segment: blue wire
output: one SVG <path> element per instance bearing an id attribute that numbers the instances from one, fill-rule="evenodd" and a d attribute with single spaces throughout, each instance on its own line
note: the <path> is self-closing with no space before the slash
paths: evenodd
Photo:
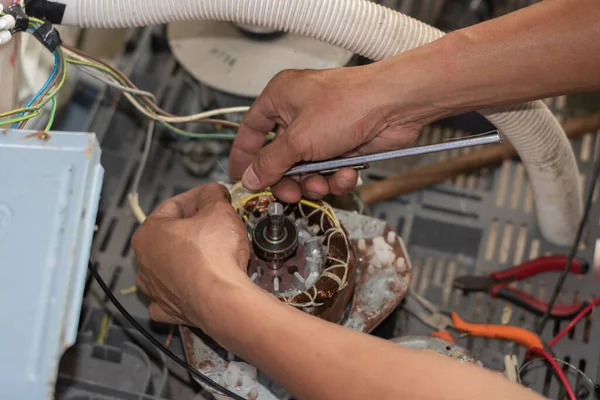
<path id="1" fill-rule="evenodd" d="M 58 51 L 54 51 L 55 62 L 54 67 L 52 72 L 50 76 L 44 85 L 32 98 L 26 105 L 25 108 L 29 107 L 37 101 L 37 100 L 48 87 L 56 75 L 58 71 L 59 63 L 59 58 Z M 16 129 L 19 123 L 14 123 L 11 129 Z M 20 117 L 24 115 L 22 112 L 19 116 Z"/>

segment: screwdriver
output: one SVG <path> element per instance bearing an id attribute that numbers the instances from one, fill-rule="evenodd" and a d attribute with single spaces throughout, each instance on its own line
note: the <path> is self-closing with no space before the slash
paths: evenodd
<path id="1" fill-rule="evenodd" d="M 500 133 L 496 130 L 481 134 L 464 138 L 456 139 L 434 144 L 371 154 L 352 157 L 331 159 L 323 161 L 304 163 L 297 165 L 286 172 L 283 176 L 291 176 L 309 173 L 318 173 L 322 175 L 327 175 L 332 174 L 342 168 L 350 167 L 356 170 L 368 169 L 370 163 L 374 162 L 419 155 L 483 145 L 501 143 L 502 139 Z"/>

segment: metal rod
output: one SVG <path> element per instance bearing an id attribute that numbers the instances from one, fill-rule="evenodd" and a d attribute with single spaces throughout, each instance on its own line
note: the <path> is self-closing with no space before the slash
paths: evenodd
<path id="1" fill-rule="evenodd" d="M 373 162 L 432 153 L 469 147 L 476 146 L 501 143 L 503 139 L 497 130 L 480 135 L 434 144 L 373 154 L 353 157 L 335 159 L 317 162 L 305 163 L 292 168 L 285 173 L 284 176 L 290 176 L 307 173 L 312 173 L 325 171 L 329 172 L 346 167 L 354 167 L 363 166 Z"/>

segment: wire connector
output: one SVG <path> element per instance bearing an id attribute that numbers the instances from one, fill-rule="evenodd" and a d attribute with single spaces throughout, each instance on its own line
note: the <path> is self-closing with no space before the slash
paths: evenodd
<path id="1" fill-rule="evenodd" d="M 56 48 L 62 44 L 62 41 L 58 32 L 51 23 L 46 22 L 34 31 L 33 35 L 53 54 Z"/>
<path id="2" fill-rule="evenodd" d="M 11 31 L 13 33 L 18 32 L 22 32 L 27 30 L 29 26 L 29 17 L 22 8 L 20 4 L 17 3 L 12 5 L 5 9 L 5 13 L 11 16 L 15 19 L 15 24 Z"/>

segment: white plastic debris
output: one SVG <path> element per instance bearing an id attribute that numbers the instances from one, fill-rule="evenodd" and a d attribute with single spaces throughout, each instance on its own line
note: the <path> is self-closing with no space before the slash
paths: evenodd
<path id="1" fill-rule="evenodd" d="M 387 243 L 390 245 L 394 245 L 396 241 L 396 233 L 393 231 L 389 231 L 387 235 Z"/>
<path id="2" fill-rule="evenodd" d="M 369 257 L 370 255 L 369 263 L 376 267 L 384 267 L 392 264 L 396 257 L 394 252 L 391 246 L 387 243 L 383 237 L 378 237 L 373 240 L 373 244 L 369 251 Z"/>
<path id="3" fill-rule="evenodd" d="M 319 226 L 315 224 L 308 227 L 308 231 L 314 236 L 318 235 L 319 231 L 320 231 L 320 227 Z"/>
<path id="4" fill-rule="evenodd" d="M 312 238 L 312 235 L 310 233 L 303 229 L 299 229 L 298 235 L 299 243 L 303 244 L 305 243 Z M 296 225 L 298 226 L 299 224 L 297 221 Z"/>
<path id="5" fill-rule="evenodd" d="M 221 384 L 226 385 L 227 388 L 241 395 L 242 397 L 257 398 L 258 394 L 257 369 L 249 364 L 242 362 L 231 361 L 221 379 Z"/>
<path id="6" fill-rule="evenodd" d="M 406 268 L 405 258 L 401 257 L 397 259 L 396 264 L 397 267 L 399 271 L 404 271 Z"/>
<path id="7" fill-rule="evenodd" d="M 358 240 L 358 250 L 361 251 L 361 252 L 366 250 L 366 241 L 362 238 Z"/>

